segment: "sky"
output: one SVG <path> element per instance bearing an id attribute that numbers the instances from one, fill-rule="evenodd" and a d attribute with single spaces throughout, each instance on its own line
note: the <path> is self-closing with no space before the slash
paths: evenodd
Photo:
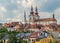
<path id="1" fill-rule="evenodd" d="M 4 22 L 2 23 L 7 22 L 20 21 L 18 22 L 23 21 L 24 21 L 24 10 L 26 12 L 27 18 L 28 20 L 29 17 L 31 6 L 32 5 L 34 9 L 34 13 L 35 11 L 35 7 L 37 6 L 40 17 L 41 18 L 52 18 L 54 16 L 52 16 L 54 12 L 55 16 L 56 20 L 57 18 L 57 23 L 60 24 L 60 0 L 0 0 L 0 22 Z"/>

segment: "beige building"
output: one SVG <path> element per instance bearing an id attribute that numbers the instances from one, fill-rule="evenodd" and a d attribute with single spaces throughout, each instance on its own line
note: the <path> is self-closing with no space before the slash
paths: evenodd
<path id="1" fill-rule="evenodd" d="M 33 10 L 33 6 L 31 6 L 31 11 L 29 17 L 29 23 L 31 28 L 36 28 L 36 26 L 40 24 L 41 25 L 46 25 L 53 24 L 51 23 L 57 24 L 57 20 L 55 18 L 54 13 L 52 18 L 46 18 L 40 19 L 40 15 L 39 17 L 38 12 L 37 6 L 35 12 Z"/>
<path id="2" fill-rule="evenodd" d="M 46 38 L 40 39 L 39 41 L 35 41 L 35 43 L 48 43 L 53 42 L 53 39 L 51 35 L 50 35 Z"/>

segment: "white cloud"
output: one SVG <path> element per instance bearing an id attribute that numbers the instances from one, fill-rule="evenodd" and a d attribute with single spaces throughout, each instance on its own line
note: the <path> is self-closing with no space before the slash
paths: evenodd
<path id="1" fill-rule="evenodd" d="M 4 6 L 0 6 L 0 19 L 3 20 L 4 20 L 5 12 L 6 14 L 7 10 Z"/>
<path id="2" fill-rule="evenodd" d="M 4 14 L 0 14 L 0 18 L 3 19 L 4 18 Z"/>
<path id="3" fill-rule="evenodd" d="M 0 12 L 6 12 L 7 10 L 4 6 L 0 6 Z"/>
<path id="4" fill-rule="evenodd" d="M 54 12 L 55 14 L 60 16 L 60 8 L 57 8 Z"/>
<path id="5" fill-rule="evenodd" d="M 17 21 L 20 22 L 22 20 L 15 18 L 6 18 L 6 20 L 5 18 L 6 22 L 13 22 Z"/>
<path id="6" fill-rule="evenodd" d="M 17 4 L 20 4 L 22 2 L 19 0 L 17 0 Z"/>
<path id="7" fill-rule="evenodd" d="M 11 3 L 13 3 L 17 5 L 19 4 L 20 5 L 21 4 L 21 0 L 11 0 Z"/>
<path id="8" fill-rule="evenodd" d="M 23 21 L 24 19 L 24 17 L 22 13 L 18 13 L 17 16 L 16 15 L 14 19 L 16 19 L 18 21 Z"/>
<path id="9" fill-rule="evenodd" d="M 55 15 L 57 20 L 57 23 L 60 24 L 60 8 L 56 8 L 58 9 L 54 10 Z"/>
<path id="10" fill-rule="evenodd" d="M 23 21 L 23 15 L 20 11 L 19 13 L 19 10 L 14 10 L 12 11 L 15 16 L 12 18 L 5 18 L 5 21 L 8 22 L 12 22 L 19 21 L 17 22 L 22 21 Z"/>
<path id="11" fill-rule="evenodd" d="M 41 12 L 39 13 L 40 17 L 41 18 L 52 18 L 52 13 L 46 12 Z"/>
<path id="12" fill-rule="evenodd" d="M 7 18 L 4 20 L 9 21 L 11 20 L 11 18 Z"/>
<path id="13" fill-rule="evenodd" d="M 11 0 L 11 3 L 14 3 L 14 0 Z"/>
<path id="14" fill-rule="evenodd" d="M 56 19 L 58 20 L 57 23 L 58 24 L 60 24 L 60 19 Z"/>
<path id="15" fill-rule="evenodd" d="M 46 2 L 49 0 L 44 0 Z"/>
<path id="16" fill-rule="evenodd" d="M 34 8 L 35 8 L 37 4 L 38 8 L 42 7 L 44 3 L 45 5 L 45 3 L 49 1 L 47 0 L 29 0 L 25 1 L 27 0 L 22 0 L 22 3 L 21 3 L 24 8 L 30 8 L 32 4 Z"/>
<path id="17" fill-rule="evenodd" d="M 35 0 L 29 0 L 25 1 L 27 0 L 22 0 L 22 6 L 26 8 L 27 7 L 31 7 L 31 5 L 36 5 L 34 4 Z"/>
<path id="18" fill-rule="evenodd" d="M 14 18 L 21 18 L 23 15 L 23 13 L 18 10 L 14 10 L 12 11 L 15 16 Z"/>
<path id="19" fill-rule="evenodd" d="M 16 14 L 20 11 L 16 10 L 11 11 L 15 14 Z"/>

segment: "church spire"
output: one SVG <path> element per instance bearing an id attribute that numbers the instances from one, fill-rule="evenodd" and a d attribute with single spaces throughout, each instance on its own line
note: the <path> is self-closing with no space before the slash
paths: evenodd
<path id="1" fill-rule="evenodd" d="M 35 14 L 34 17 L 35 15 L 35 20 L 39 20 L 39 18 L 37 6 L 36 6 L 35 10 Z"/>
<path id="2" fill-rule="evenodd" d="M 30 15 L 34 15 L 33 6 L 31 4 L 31 10 Z"/>
<path id="3" fill-rule="evenodd" d="M 31 12 L 33 12 L 33 6 L 31 4 Z"/>
<path id="4" fill-rule="evenodd" d="M 35 11 L 38 12 L 37 9 L 38 11 L 37 7 L 37 5 Z"/>
<path id="5" fill-rule="evenodd" d="M 55 18 L 54 12 L 53 14 L 53 18 Z"/>
<path id="6" fill-rule="evenodd" d="M 35 11 L 35 15 L 38 15 L 38 10 L 36 5 Z"/>
<path id="7" fill-rule="evenodd" d="M 24 10 L 24 21 L 26 24 L 26 12 Z"/>

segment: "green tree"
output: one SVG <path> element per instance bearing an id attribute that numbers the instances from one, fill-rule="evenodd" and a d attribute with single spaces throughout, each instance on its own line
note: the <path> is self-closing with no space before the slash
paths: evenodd
<path id="1" fill-rule="evenodd" d="M 16 43 L 17 42 L 17 38 L 12 34 L 10 34 L 9 38 L 8 43 Z"/>
<path id="2" fill-rule="evenodd" d="M 27 41 L 23 40 L 22 39 L 21 43 L 27 43 Z"/>
<path id="3" fill-rule="evenodd" d="M 1 41 L 3 37 L 7 34 L 8 34 L 9 38 L 8 43 L 17 43 L 17 39 L 16 35 L 20 32 L 16 31 L 9 31 L 5 28 L 0 28 L 0 39 Z"/>
<path id="4" fill-rule="evenodd" d="M 1 41 L 0 39 L 0 43 L 3 43 L 2 39 Z"/>
<path id="5" fill-rule="evenodd" d="M 9 31 L 5 28 L 0 28 L 0 33 L 7 33 Z"/>
<path id="6" fill-rule="evenodd" d="M 0 33 L 0 40 L 2 40 L 2 39 L 5 35 L 5 33 Z"/>

